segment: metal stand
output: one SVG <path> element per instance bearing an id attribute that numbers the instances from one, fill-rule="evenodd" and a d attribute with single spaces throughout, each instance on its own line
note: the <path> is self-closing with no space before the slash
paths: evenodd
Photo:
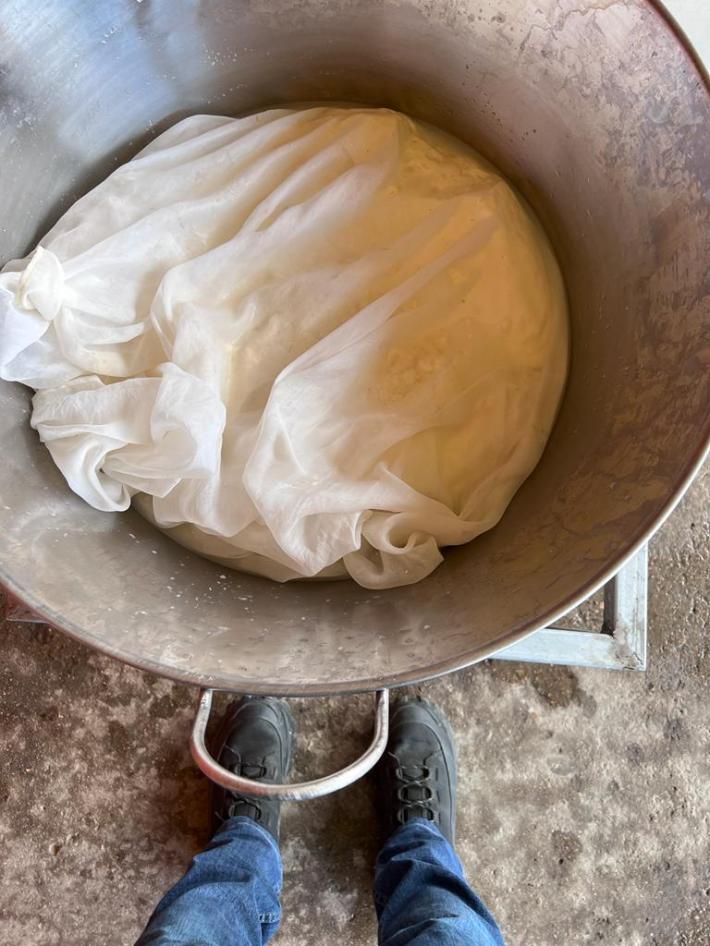
<path id="1" fill-rule="evenodd" d="M 494 659 L 621 670 L 644 670 L 646 665 L 647 619 L 647 577 L 648 567 L 647 546 L 643 546 L 622 568 L 604 588 L 604 615 L 602 627 L 598 630 L 578 630 L 550 627 L 541 629 L 523 640 L 496 654 Z"/>

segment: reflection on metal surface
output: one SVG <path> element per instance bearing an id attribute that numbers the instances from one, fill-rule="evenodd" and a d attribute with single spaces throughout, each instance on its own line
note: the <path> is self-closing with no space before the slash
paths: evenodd
<path id="1" fill-rule="evenodd" d="M 512 645 L 492 655 L 493 659 L 574 666 L 585 666 L 599 669 L 642 670 L 646 668 L 648 560 L 647 546 L 643 546 L 610 580 L 594 598 L 601 596 L 600 615 L 597 624 L 585 616 L 585 602 L 574 612 L 583 611 L 582 618 L 570 622 L 570 614 L 563 616 L 554 627 L 542 628 Z M 44 623 L 42 618 L 14 598 L 6 602 L 6 619 L 17 622 Z"/>

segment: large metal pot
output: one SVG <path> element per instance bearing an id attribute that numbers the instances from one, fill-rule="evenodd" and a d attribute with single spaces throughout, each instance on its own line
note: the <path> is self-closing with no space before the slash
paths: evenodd
<path id="1" fill-rule="evenodd" d="M 652 0 L 622 0 L 602 5 L 584 0 L 105 0 L 36 5 L 29 0 L 4 0 L 2 8 L 0 147 L 0 257 L 22 255 L 68 205 L 154 134 L 185 114 L 202 111 L 234 114 L 288 101 L 346 100 L 393 106 L 439 125 L 472 143 L 512 178 L 538 212 L 555 243 L 569 292 L 573 332 L 571 376 L 561 412 L 544 457 L 495 530 L 448 555 L 445 564 L 420 585 L 374 594 L 347 582 L 279 585 L 220 568 L 181 549 L 134 513 L 114 515 L 95 511 L 71 494 L 28 425 L 29 391 L 5 383 L 1 388 L 0 579 L 52 624 L 101 651 L 143 668 L 188 682 L 249 692 L 319 694 L 387 687 L 443 673 L 482 659 L 554 619 L 598 587 L 644 542 L 673 507 L 702 461 L 709 433 L 710 98 L 706 78 L 675 24 Z"/>

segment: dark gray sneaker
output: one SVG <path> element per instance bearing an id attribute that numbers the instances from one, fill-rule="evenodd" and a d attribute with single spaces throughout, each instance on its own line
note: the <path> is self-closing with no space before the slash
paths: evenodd
<path id="1" fill-rule="evenodd" d="M 442 713 L 430 703 L 420 699 L 399 701 L 393 708 L 387 749 L 378 766 L 383 824 L 387 837 L 398 827 L 415 818 L 423 818 L 436 824 L 453 845 L 455 836 L 456 760 L 453 737 L 449 723 Z"/>
<path id="2" fill-rule="evenodd" d="M 276 698 L 246 696 L 242 700 L 231 703 L 227 709 L 215 741 L 216 755 L 222 765 L 234 773 L 251 779 L 272 782 L 285 782 L 292 768 L 295 727 L 294 720 L 285 702 Z M 243 816 L 251 818 L 260 824 L 278 840 L 281 802 L 277 800 L 253 797 L 227 790 L 215 784 L 213 788 L 213 830 L 230 817 Z"/>

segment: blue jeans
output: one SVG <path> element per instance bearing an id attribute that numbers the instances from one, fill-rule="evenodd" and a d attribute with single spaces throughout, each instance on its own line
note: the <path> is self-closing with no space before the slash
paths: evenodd
<path id="1" fill-rule="evenodd" d="M 161 900 L 135 946 L 264 946 L 279 928 L 282 867 L 278 845 L 271 835 L 252 820 L 241 816 L 227 820 L 204 851 L 196 856 L 185 874 Z M 437 827 L 422 819 L 416 819 L 397 829 L 385 843 L 375 864 L 374 897 L 378 920 L 379 946 L 503 946 L 503 938 L 490 912 L 467 884 L 459 858 Z"/>

